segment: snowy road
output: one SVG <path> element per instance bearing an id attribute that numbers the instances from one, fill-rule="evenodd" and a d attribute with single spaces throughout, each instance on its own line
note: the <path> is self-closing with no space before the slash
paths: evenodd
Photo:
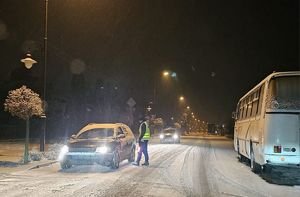
<path id="1" fill-rule="evenodd" d="M 208 139 L 182 139 L 182 144 L 157 144 L 154 142 L 150 147 L 150 167 L 137 167 L 128 165 L 127 161 L 122 162 L 120 169 L 113 171 L 108 168 L 99 166 L 76 166 L 66 170 L 61 170 L 58 164 L 38 169 L 21 171 L 10 173 L 0 173 L 0 196 L 112 196 L 170 196 L 174 197 L 179 196 L 258 196 L 300 196 L 300 186 L 285 186 L 268 183 L 258 175 L 252 173 L 247 165 L 238 162 L 236 158 L 236 154 L 233 150 L 232 141 L 224 138 L 210 138 Z"/>

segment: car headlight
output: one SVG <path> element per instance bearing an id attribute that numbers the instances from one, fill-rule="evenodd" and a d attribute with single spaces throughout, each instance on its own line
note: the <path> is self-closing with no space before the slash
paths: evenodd
<path id="1" fill-rule="evenodd" d="M 175 133 L 173 136 L 174 139 L 177 139 L 178 137 L 177 133 L 176 135 Z"/>
<path id="2" fill-rule="evenodd" d="M 61 150 L 58 158 L 59 161 L 63 160 L 64 156 L 68 151 L 69 153 L 69 147 L 66 145 L 64 145 Z"/>
<path id="3" fill-rule="evenodd" d="M 164 135 L 162 134 L 160 134 L 160 139 L 163 139 L 164 137 Z"/>
<path id="4" fill-rule="evenodd" d="M 99 153 L 103 154 L 108 152 L 109 150 L 109 148 L 105 146 L 101 146 L 103 147 L 98 147 L 96 148 L 96 152 Z"/>

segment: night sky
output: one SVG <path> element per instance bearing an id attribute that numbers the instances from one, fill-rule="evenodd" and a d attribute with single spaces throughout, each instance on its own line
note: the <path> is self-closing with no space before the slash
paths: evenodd
<path id="1" fill-rule="evenodd" d="M 159 86 L 158 97 L 168 95 L 176 98 L 178 93 L 185 95 L 187 102 L 202 120 L 219 123 L 229 120 L 239 98 L 265 77 L 274 71 L 284 71 L 299 70 L 299 0 L 263 0 L 259 1 L 247 0 L 181 0 L 163 0 L 157 1 L 151 0 L 49 0 L 48 60 L 47 87 L 52 88 L 48 92 L 53 95 L 68 95 L 71 87 L 72 75 L 70 65 L 79 63 L 85 68 L 79 71 L 84 76 L 87 89 L 91 89 L 95 86 L 103 84 L 109 81 L 123 91 L 125 100 L 132 97 L 141 105 L 145 105 L 152 97 L 154 79 L 160 78 L 159 73 L 163 70 L 168 69 L 177 73 L 178 77 L 172 84 L 174 91 L 169 90 L 159 79 Z M 1 71 L 0 76 L 2 80 L 12 80 L 12 74 L 22 66 L 20 59 L 24 57 L 26 52 L 30 51 L 35 59 L 40 63 L 42 55 L 44 20 L 44 0 L 0 0 L 0 43 Z M 43 70 L 42 64 L 37 64 L 30 72 L 33 77 L 39 78 Z"/>

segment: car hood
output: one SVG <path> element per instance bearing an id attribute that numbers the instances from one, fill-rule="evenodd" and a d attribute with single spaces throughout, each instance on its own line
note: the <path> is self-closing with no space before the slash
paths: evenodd
<path id="1" fill-rule="evenodd" d="M 114 142 L 115 142 L 115 140 L 111 138 L 106 138 L 104 139 L 71 139 L 68 144 L 69 147 L 72 148 L 93 148 L 98 147 L 104 145 L 110 144 Z"/>
<path id="2" fill-rule="evenodd" d="M 175 132 L 164 132 L 163 134 L 168 135 L 172 135 L 177 133 Z"/>

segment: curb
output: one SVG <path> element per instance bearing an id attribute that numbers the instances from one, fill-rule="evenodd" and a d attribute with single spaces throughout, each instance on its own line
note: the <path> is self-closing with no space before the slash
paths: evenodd
<path id="1" fill-rule="evenodd" d="M 53 161 L 49 162 L 41 164 L 36 165 L 28 169 L 29 170 L 31 170 L 43 167 L 49 166 L 53 164 L 59 162 L 57 161 Z"/>

